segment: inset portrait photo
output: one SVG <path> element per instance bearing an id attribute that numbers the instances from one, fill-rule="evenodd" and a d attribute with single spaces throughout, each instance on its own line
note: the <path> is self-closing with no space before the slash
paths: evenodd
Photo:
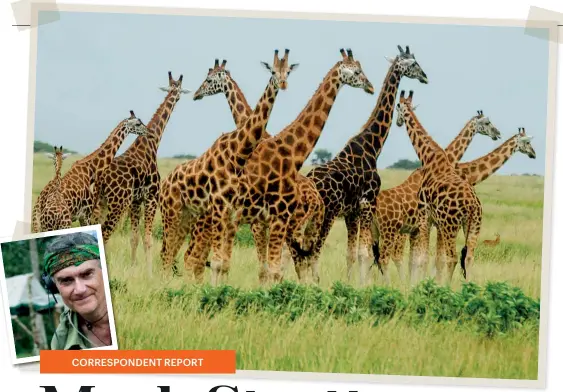
<path id="1" fill-rule="evenodd" d="M 1 241 L 2 274 L 1 278 L 2 294 L 7 321 L 11 322 L 10 342 L 14 364 L 39 361 L 39 350 L 54 350 L 117 349 L 117 344 L 106 263 L 100 226 L 95 225 L 29 235 L 22 238 Z"/>

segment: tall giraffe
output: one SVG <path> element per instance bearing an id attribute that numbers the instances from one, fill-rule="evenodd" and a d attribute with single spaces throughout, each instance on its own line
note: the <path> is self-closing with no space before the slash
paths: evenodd
<path id="1" fill-rule="evenodd" d="M 62 194 L 70 210 L 70 218 L 71 222 L 78 219 L 81 226 L 90 224 L 96 201 L 96 191 L 92 189 L 96 180 L 111 163 L 124 140 L 128 134 L 143 135 L 147 132 L 147 128 L 140 119 L 136 117 L 132 109 L 129 117 L 121 121 L 105 140 L 100 147 L 88 155 L 74 163 L 61 179 L 61 186 Z M 33 232 L 39 232 L 39 221 L 45 207 L 46 197 L 50 193 L 52 185 L 47 185 L 41 192 L 37 200 L 32 213 Z"/>
<path id="2" fill-rule="evenodd" d="M 403 215 L 408 208 L 415 210 L 417 204 L 416 197 L 422 178 L 422 169 L 418 168 L 403 183 L 390 189 L 382 190 L 377 197 L 377 207 L 374 218 L 374 246 L 378 248 L 373 252 L 377 256 L 376 261 L 380 268 L 386 283 L 389 284 L 389 277 L 387 270 L 389 260 L 393 259 L 398 270 L 402 281 L 404 281 L 404 271 L 402 264 L 404 245 L 407 238 L 407 234 L 402 234 L 398 231 L 402 224 L 401 220 Z M 478 111 L 476 116 L 469 119 L 457 136 L 444 150 L 450 162 L 456 165 L 466 151 L 476 134 L 485 135 L 496 141 L 500 138 L 500 133 L 488 117 L 484 116 L 482 111 Z"/>
<path id="3" fill-rule="evenodd" d="M 410 265 L 411 283 L 417 283 L 420 268 L 427 266 L 429 228 L 431 223 L 437 227 L 438 235 L 437 254 L 436 258 L 437 280 L 441 282 L 444 265 L 447 269 L 446 279 L 450 283 L 457 262 L 456 251 L 456 238 L 460 228 L 464 227 L 465 243 L 461 253 L 460 263 L 464 276 L 467 280 L 467 273 L 473 261 L 474 253 L 480 231 L 482 215 L 481 203 L 473 187 L 458 174 L 445 152 L 430 136 L 422 126 L 412 108 L 412 89 L 406 99 L 402 90 L 397 109 L 397 127 L 406 124 L 407 132 L 415 150 L 422 164 L 422 179 L 417 198 L 417 210 L 405 219 L 401 231 L 410 231 L 413 239 L 413 254 Z"/>
<path id="4" fill-rule="evenodd" d="M 54 145 L 54 153 L 46 153 L 47 157 L 52 158 L 55 171 L 55 177 L 46 185 L 51 189 L 50 193 L 46 196 L 44 208 L 39 218 L 39 225 L 38 232 L 44 232 L 51 231 L 57 228 L 67 228 L 71 227 L 70 215 L 70 211 L 66 203 L 62 194 L 61 183 L 61 170 L 63 161 L 71 154 L 63 153 L 63 147 L 58 148 Z"/>
<path id="5" fill-rule="evenodd" d="M 107 214 L 103 220 L 102 227 L 102 236 L 106 244 L 125 211 L 129 211 L 131 226 L 131 246 L 132 262 L 136 264 L 136 253 L 138 245 L 138 232 L 141 215 L 141 209 L 144 203 L 144 220 L 145 230 L 143 243 L 148 272 L 150 276 L 152 269 L 151 255 L 152 241 L 152 226 L 157 207 L 160 179 L 157 163 L 157 151 L 167 124 L 176 105 L 182 94 L 188 94 L 190 90 L 182 88 L 183 74 L 179 76 L 178 80 L 174 80 L 170 71 L 168 71 L 168 87 L 160 87 L 161 90 L 167 92 L 166 96 L 153 115 L 147 126 L 149 130 L 144 136 L 138 137 L 122 155 L 116 158 L 103 174 L 97 183 L 99 198 L 98 210 L 107 209 Z"/>
<path id="6" fill-rule="evenodd" d="M 291 247 L 297 274 L 302 278 L 310 267 L 314 278 L 318 283 L 318 261 L 320 252 L 336 218 L 342 215 L 345 219 L 348 239 L 347 276 L 350 281 L 358 250 L 358 233 L 360 238 L 360 283 L 364 283 L 369 265 L 369 251 L 372 242 L 371 228 L 376 197 L 380 190 L 381 182 L 377 169 L 377 159 L 388 136 L 392 121 L 397 91 L 402 77 L 414 79 L 424 84 L 428 83 L 428 78 L 407 45 L 404 51 L 398 44 L 399 54 L 393 59 L 384 80 L 375 106 L 367 120 L 360 130 L 331 161 L 312 169 L 307 176 L 314 180 L 325 205 L 324 219 L 318 239 L 310 249 L 301 249 L 298 245 Z M 362 203 L 371 207 L 361 208 Z"/>
<path id="7" fill-rule="evenodd" d="M 230 107 L 236 127 L 240 127 L 252 112 L 252 110 L 239 86 L 232 77 L 230 73 L 225 67 L 227 61 L 223 60 L 220 66 L 217 58 L 213 68 L 209 68 L 207 76 L 200 87 L 194 94 L 194 99 L 199 100 L 206 96 L 211 96 L 217 94 L 224 94 Z M 299 228 L 303 228 L 306 233 L 317 231 L 316 227 L 322 223 L 324 204 L 312 180 L 297 172 L 296 180 L 300 198 L 299 208 L 295 210 L 291 218 L 293 222 L 289 225 Z M 189 259 L 189 253 L 191 252 L 194 242 L 190 241 L 184 257 L 185 261 Z M 265 129 L 259 143 L 271 136 Z M 251 226 L 253 233 L 258 233 L 259 228 L 255 222 Z M 285 245 L 282 254 L 287 258 L 290 252 Z M 266 244 L 256 244 L 257 248 L 262 249 Z M 316 219 L 308 223 L 309 217 L 314 215 Z M 262 239 L 259 235 L 254 238 L 255 243 Z M 210 248 L 208 247 L 205 253 L 207 258 Z M 289 243 L 290 239 L 286 238 L 286 242 Z M 261 276 L 261 281 L 265 277 Z"/>
<path id="8" fill-rule="evenodd" d="M 242 125 L 230 132 L 222 134 L 199 158 L 179 164 L 162 182 L 159 203 L 163 221 L 163 239 L 161 251 L 162 264 L 165 269 L 173 267 L 174 259 L 187 235 L 191 234 L 191 254 L 195 251 L 194 247 L 199 245 L 203 254 L 209 243 L 215 253 L 221 246 L 223 229 L 232 230 L 222 225 L 226 219 L 232 212 L 232 204 L 238 188 L 239 174 L 262 137 L 279 91 L 287 89 L 287 80 L 291 72 L 297 68 L 298 64 L 290 65 L 288 60 L 289 50 L 286 48 L 284 57 L 280 59 L 276 48 L 272 65 L 265 62 L 260 62 L 271 75 L 264 92 L 253 111 Z M 197 280 L 201 280 L 205 265 L 196 267 L 192 270 Z M 191 267 L 188 256 L 185 260 L 186 269 Z M 217 236 L 208 237 L 213 228 Z"/>
<path id="9" fill-rule="evenodd" d="M 260 281 L 279 281 L 284 277 L 281 265 L 281 253 L 286 237 L 292 238 L 295 227 L 290 227 L 291 219 L 300 198 L 296 180 L 298 172 L 314 147 L 324 127 L 337 95 L 344 85 L 362 89 L 370 94 L 374 93 L 373 87 L 363 72 L 360 62 L 354 59 L 352 51 L 340 49 L 342 58 L 331 67 L 319 86 L 297 118 L 274 137 L 269 138 L 260 143 L 244 168 L 241 176 L 239 194 L 236 203 L 237 208 L 235 228 L 241 223 L 251 223 L 256 229 L 254 235 L 257 240 L 257 252 L 261 268 L 259 274 Z M 212 276 L 227 276 L 230 266 L 230 260 L 235 230 L 231 230 L 227 239 L 224 253 L 214 252 L 211 262 Z M 204 261 L 199 253 L 195 251 L 194 264 L 202 266 Z"/>
<path id="10" fill-rule="evenodd" d="M 497 171 L 501 167 L 517 152 L 519 152 L 527 156 L 531 159 L 536 159 L 536 154 L 531 142 L 533 137 L 526 134 L 525 128 L 522 127 L 518 129 L 518 133 L 514 135 L 488 154 L 472 161 L 457 164 L 457 170 L 463 178 L 465 178 L 470 184 L 475 185 L 485 180 Z"/>

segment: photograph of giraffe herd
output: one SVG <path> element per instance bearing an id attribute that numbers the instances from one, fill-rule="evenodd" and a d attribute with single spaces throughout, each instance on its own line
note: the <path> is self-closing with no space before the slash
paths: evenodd
<path id="1" fill-rule="evenodd" d="M 104 242 L 119 347 L 123 349 L 236 349 L 237 369 L 256 370 L 528 379 L 537 378 L 544 207 L 544 172 L 547 159 L 548 43 L 522 33 L 522 27 L 421 24 L 284 19 L 62 12 L 60 23 L 39 25 L 31 216 L 32 233 L 99 224 Z M 121 53 L 145 50 L 148 45 L 155 45 L 146 63 Z M 69 89 L 64 80 L 86 74 L 80 89 Z M 319 148 L 332 151 L 328 160 L 312 160 Z M 318 42 L 304 38 L 309 28 L 321 34 Z M 93 26 L 106 26 L 98 37 Z M 203 40 L 197 32 L 212 29 Z M 242 42 L 248 34 L 255 42 Z"/>
<path id="2" fill-rule="evenodd" d="M 62 147 L 51 155 L 55 169 L 55 176 L 42 190 L 34 206 L 32 220 L 34 233 L 70 228 L 75 220 L 82 225 L 101 224 L 104 241 L 108 241 L 120 219 L 128 213 L 131 223 L 131 259 L 136 262 L 141 211 L 144 206 L 145 229 L 144 248 L 150 273 L 153 221 L 158 208 L 161 212 L 163 224 L 161 262 L 164 270 L 171 270 L 178 251 L 189 235 L 189 244 L 184 256 L 185 268 L 192 271 L 196 281 L 202 282 L 206 264 L 211 268 L 211 284 L 216 285 L 228 276 L 236 231 L 242 223 L 250 224 L 256 247 L 260 283 L 282 281 L 284 267 L 293 264 L 301 282 L 311 273 L 314 282 L 319 283 L 319 253 L 336 218 L 344 218 L 348 235 L 347 279 L 351 279 L 354 264 L 360 268 L 360 284 L 365 285 L 371 265 L 375 263 L 385 280 L 389 284 L 388 262 L 393 258 L 403 280 L 406 274 L 402 262 L 406 238 L 410 244 L 409 273 L 414 284 L 428 264 L 429 230 L 434 225 L 438 232 L 435 275 L 450 282 L 459 259 L 464 278 L 472 265 L 481 227 L 482 205 L 473 187 L 494 173 L 517 151 L 536 159 L 531 139 L 523 127 L 497 149 L 474 161 L 458 164 L 476 133 L 500 140 L 500 132 L 480 109 L 466 124 L 454 140 L 445 149 L 436 143 L 417 118 L 412 102 L 413 90 L 406 98 L 404 89 L 397 98 L 401 78 L 411 78 L 428 85 L 429 79 L 407 44 L 404 49 L 398 44 L 398 54 L 391 61 L 374 109 L 363 127 L 332 160 L 315 167 L 305 176 L 299 173 L 320 136 L 339 91 L 347 85 L 373 95 L 375 91 L 351 49 L 340 49 L 341 58 L 330 68 L 308 103 L 295 120 L 274 136 L 268 134 L 266 127 L 279 90 L 288 90 L 290 74 L 299 64 L 290 64 L 288 48 L 281 59 L 276 48 L 272 64 L 262 63 L 271 75 L 263 95 L 252 110 L 223 62 L 216 59 L 205 80 L 193 96 L 194 100 L 221 93 L 227 97 L 237 129 L 221 135 L 200 157 L 180 163 L 161 181 L 156 158 L 159 141 L 181 95 L 190 91 L 182 88 L 183 74 L 176 80 L 168 73 L 167 95 L 147 125 L 130 110 L 130 116 L 121 121 L 99 148 L 73 164 L 67 173 L 61 177 Z M 403 183 L 380 194 L 381 181 L 377 168 L 377 159 L 388 136 L 395 112 L 397 127 L 405 126 L 422 166 Z M 123 155 L 114 156 L 128 134 L 139 136 Z M 461 229 L 465 235 L 464 247 L 459 258 L 456 250 L 456 239 Z M 108 211 L 100 221 L 102 209 Z"/>

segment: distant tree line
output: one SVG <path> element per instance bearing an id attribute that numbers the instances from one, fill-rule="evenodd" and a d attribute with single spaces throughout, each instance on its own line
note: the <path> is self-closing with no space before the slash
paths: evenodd
<path id="1" fill-rule="evenodd" d="M 189 160 L 196 159 L 197 157 L 197 156 L 190 154 L 176 154 L 178 155 L 173 155 L 172 158 L 177 159 L 184 159 Z"/>
<path id="2" fill-rule="evenodd" d="M 421 167 L 421 162 L 417 160 L 416 161 L 412 161 L 408 159 L 400 159 L 392 165 L 387 168 L 393 169 L 414 170 L 420 167 Z"/>
<path id="3" fill-rule="evenodd" d="M 39 141 L 34 141 L 34 153 L 48 152 L 51 153 L 54 151 L 54 146 L 45 142 Z M 64 147 L 64 144 L 63 146 L 63 152 L 67 153 L 76 154 L 76 151 L 70 150 Z M 56 146 L 59 147 L 59 145 Z"/>

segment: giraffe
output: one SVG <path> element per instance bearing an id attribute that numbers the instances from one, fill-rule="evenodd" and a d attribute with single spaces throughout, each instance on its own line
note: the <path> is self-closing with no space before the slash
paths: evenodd
<path id="1" fill-rule="evenodd" d="M 347 258 L 347 277 L 350 282 L 358 251 L 358 234 L 360 238 L 360 283 L 364 284 L 369 264 L 369 249 L 372 243 L 371 225 L 376 196 L 380 191 L 381 182 L 377 169 L 377 159 L 388 136 L 391 125 L 397 92 L 402 77 L 414 79 L 424 84 L 428 84 L 428 78 L 408 46 L 404 49 L 398 44 L 399 54 L 393 59 L 389 59 L 391 64 L 385 77 L 375 106 L 367 120 L 360 130 L 331 161 L 312 169 L 307 176 L 313 179 L 324 201 L 325 209 L 321 231 L 313 246 L 308 249 L 303 249 L 295 243 L 292 247 L 292 254 L 298 276 L 303 277 L 310 268 L 315 281 L 319 282 L 318 269 L 318 260 L 321 249 L 337 217 L 343 216 L 346 224 L 348 241 Z M 371 207 L 365 209 L 360 206 L 364 203 Z"/>
<path id="2" fill-rule="evenodd" d="M 148 131 L 145 135 L 138 137 L 122 155 L 116 158 L 103 174 L 96 184 L 98 189 L 98 214 L 103 210 L 107 210 L 107 214 L 102 221 L 102 233 L 104 244 L 108 242 L 116 226 L 126 211 L 128 210 L 131 224 L 131 248 L 132 262 L 136 264 L 137 256 L 139 222 L 141 217 L 141 209 L 144 203 L 144 222 L 145 230 L 143 242 L 147 268 L 149 277 L 152 273 L 151 253 L 152 243 L 152 226 L 157 207 L 160 179 L 157 163 L 157 151 L 167 124 L 176 105 L 182 94 L 188 94 L 191 90 L 182 88 L 183 74 L 179 76 L 178 81 L 173 79 L 171 71 L 168 71 L 168 86 L 159 89 L 167 93 L 163 101 L 159 106 L 147 125 Z"/>
<path id="3" fill-rule="evenodd" d="M 61 192 L 70 210 L 70 221 L 79 220 L 81 226 L 89 225 L 92 219 L 92 215 L 96 200 L 94 185 L 97 179 L 113 160 L 115 155 L 128 134 L 143 135 L 147 132 L 147 128 L 140 119 L 135 116 L 134 112 L 130 109 L 130 116 L 119 123 L 98 149 L 74 163 L 61 179 Z M 51 191 L 52 185 L 48 184 L 41 192 L 32 212 L 32 232 L 38 232 L 40 218 L 43 213 L 47 196 Z M 60 227 L 52 229 L 60 229 Z"/>
<path id="4" fill-rule="evenodd" d="M 238 84 L 232 77 L 229 70 L 225 69 L 227 61 L 223 60 L 219 65 L 219 59 L 215 59 L 215 63 L 213 68 L 209 68 L 206 78 L 198 89 L 194 94 L 194 99 L 199 100 L 206 96 L 210 96 L 218 94 L 224 94 L 229 105 L 236 126 L 240 127 L 252 112 L 252 110 Z M 324 207 L 322 200 L 312 180 L 297 172 L 297 184 L 300 195 L 300 202 L 299 207 L 291 217 L 292 221 L 291 225 L 299 228 L 303 228 L 305 233 L 315 232 L 322 222 L 322 215 Z M 192 240 L 189 244 L 184 257 L 185 263 L 189 258 L 189 254 L 194 243 Z M 265 129 L 259 143 L 271 136 Z M 287 258 L 289 253 L 286 243 L 282 252 L 283 256 Z M 256 233 L 258 229 L 255 224 L 252 224 L 252 232 Z M 309 221 L 310 216 L 316 216 L 315 220 Z M 206 255 L 211 249 L 206 248 Z M 207 261 L 206 266 L 210 267 L 210 263 Z M 288 244 L 290 239 L 285 239 Z M 260 238 L 255 238 L 256 242 Z"/>
<path id="5" fill-rule="evenodd" d="M 393 259 L 398 270 L 402 281 L 404 281 L 404 271 L 402 264 L 404 245 L 408 235 L 398 233 L 404 211 L 410 207 L 414 210 L 416 206 L 416 197 L 422 178 L 422 169 L 418 168 L 403 183 L 390 189 L 382 190 L 377 197 L 374 219 L 374 246 L 378 248 L 374 251 L 374 255 L 378 255 L 375 263 L 379 265 L 386 284 L 389 284 L 389 276 L 387 270 L 389 260 Z M 478 110 L 476 115 L 470 118 L 459 133 L 444 150 L 450 162 L 456 165 L 466 151 L 476 134 L 486 135 L 496 142 L 501 136 L 497 128 L 482 111 Z"/>
<path id="6" fill-rule="evenodd" d="M 286 238 L 292 238 L 295 228 L 291 218 L 296 208 L 300 196 L 297 181 L 297 174 L 318 140 L 327 120 L 338 93 L 344 85 L 362 89 L 369 94 L 375 93 L 373 87 L 363 72 L 360 62 L 354 58 L 351 49 L 340 49 L 342 58 L 331 67 L 319 86 L 296 119 L 275 136 L 267 139 L 260 143 L 242 171 L 234 227 L 241 223 L 249 223 L 253 225 L 258 257 L 260 265 L 259 276 L 260 282 L 279 282 L 283 277 L 283 271 L 281 267 L 281 251 Z M 210 263 L 213 275 L 225 277 L 228 275 L 233 240 L 235 231 L 231 230 L 228 234 L 226 250 L 222 255 L 214 252 L 213 258 Z M 203 260 L 195 250 L 194 264 L 202 266 Z"/>
<path id="7" fill-rule="evenodd" d="M 280 59 L 276 48 L 272 65 L 261 61 L 262 66 L 271 74 L 270 78 L 262 96 L 254 109 L 241 126 L 230 132 L 222 134 L 200 157 L 180 164 L 162 181 L 159 202 L 163 223 L 163 238 L 161 252 L 162 267 L 166 270 L 170 268 L 174 269 L 174 259 L 187 235 L 191 233 L 189 254 L 195 253 L 195 247 L 199 245 L 203 254 L 209 245 L 215 253 L 221 248 L 223 228 L 232 230 L 223 226 L 225 220 L 232 212 L 232 204 L 238 188 L 239 174 L 262 137 L 279 91 L 287 89 L 287 80 L 291 72 L 298 68 L 298 64 L 288 64 L 289 49 L 285 50 L 284 57 Z M 200 282 L 206 263 L 202 266 L 196 266 L 192 270 L 194 277 Z M 186 269 L 192 267 L 189 257 L 184 257 Z M 218 234 L 211 239 L 208 235 L 212 229 Z M 199 95 L 194 95 L 194 100 L 198 99 Z"/>
<path id="8" fill-rule="evenodd" d="M 402 280 L 404 281 L 404 271 L 401 264 L 406 240 L 409 236 L 400 232 L 404 217 L 416 209 L 417 205 L 417 194 L 422 178 L 422 169 L 418 168 L 402 184 L 394 188 L 382 191 L 378 200 L 378 209 L 376 217 L 380 241 L 374 244 L 375 263 L 381 268 L 389 261 L 383 259 L 390 256 L 384 249 L 382 235 L 386 238 L 395 237 L 391 241 L 391 254 Z M 484 156 L 469 162 L 457 163 L 456 170 L 460 176 L 469 182 L 473 186 L 485 180 L 505 164 L 508 159 L 516 152 L 520 152 L 532 159 L 536 159 L 536 154 L 531 143 L 532 136 L 527 136 L 524 128 L 519 128 L 518 133 L 507 140 L 488 154 Z M 410 256 L 412 258 L 414 240 L 411 236 L 409 243 L 411 247 Z M 388 229 L 392 230 L 391 234 Z"/>
<path id="9" fill-rule="evenodd" d="M 53 160 L 55 172 L 55 176 L 47 185 L 51 189 L 50 193 L 46 196 L 44 208 L 39 218 L 40 225 L 39 230 L 41 232 L 51 231 L 55 228 L 70 228 L 72 223 L 70 220 L 70 211 L 66 203 L 62 194 L 61 183 L 61 171 L 63 160 L 67 158 L 70 154 L 68 153 L 63 153 L 63 147 L 58 148 L 54 145 L 54 153 L 46 153 L 47 156 Z"/>
<path id="10" fill-rule="evenodd" d="M 536 159 L 536 154 L 531 142 L 533 137 L 526 134 L 525 128 L 520 127 L 517 133 L 488 154 L 472 161 L 457 164 L 457 170 L 463 178 L 473 185 L 477 184 L 485 180 L 497 171 L 501 167 L 517 152 L 519 152 L 527 156 L 531 159 Z"/>
<path id="11" fill-rule="evenodd" d="M 473 187 L 458 174 L 445 152 L 430 136 L 420 123 L 412 108 L 413 90 L 406 99 L 402 90 L 397 108 L 397 126 L 406 125 L 407 133 L 422 164 L 422 180 L 417 195 L 417 207 L 414 213 L 407 216 L 400 231 L 411 233 L 413 240 L 413 255 L 410 263 L 411 283 L 417 283 L 420 268 L 427 266 L 429 228 L 431 224 L 436 226 L 438 233 L 436 263 L 437 280 L 441 283 L 443 268 L 447 269 L 445 279 L 450 283 L 457 262 L 456 251 L 456 238 L 460 228 L 464 227 L 465 241 L 461 254 L 460 263 L 464 278 L 468 280 L 468 271 L 473 262 L 474 253 L 481 227 L 482 205 Z"/>

